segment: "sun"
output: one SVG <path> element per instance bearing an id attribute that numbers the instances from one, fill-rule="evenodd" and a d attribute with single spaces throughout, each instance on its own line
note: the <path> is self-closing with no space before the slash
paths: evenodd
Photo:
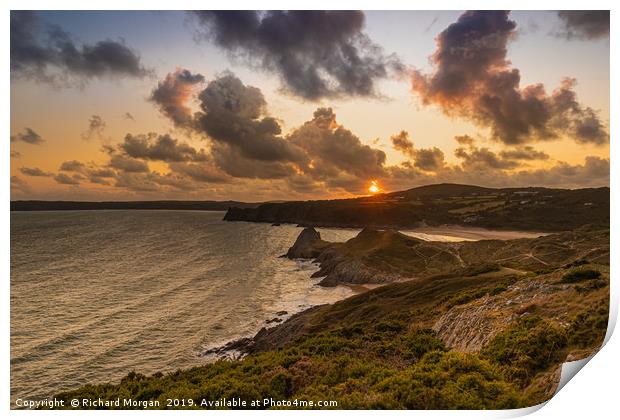
<path id="1" fill-rule="evenodd" d="M 377 181 L 373 180 L 372 179 L 371 184 L 368 189 L 368 191 L 372 194 L 378 193 L 380 190 L 379 185 L 378 187 Z"/>

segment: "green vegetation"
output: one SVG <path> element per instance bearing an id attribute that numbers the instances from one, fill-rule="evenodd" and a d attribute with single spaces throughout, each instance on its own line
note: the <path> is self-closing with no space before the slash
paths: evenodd
<path id="1" fill-rule="evenodd" d="M 482 287 L 472 290 L 467 290 L 445 298 L 444 301 L 448 309 L 458 305 L 462 305 L 468 303 L 486 296 L 495 296 L 507 290 L 509 284 L 513 283 L 517 278 L 515 277 L 507 276 L 501 279 L 503 280 L 489 287 Z"/>
<path id="2" fill-rule="evenodd" d="M 586 348 L 595 346 L 603 342 L 607 330 L 609 311 L 609 301 L 606 299 L 596 303 L 594 309 L 589 309 L 579 313 L 574 318 L 571 323 L 569 330 L 568 340 L 571 345 L 578 348 Z"/>
<path id="3" fill-rule="evenodd" d="M 567 344 L 566 332 L 537 316 L 526 316 L 517 320 L 506 330 L 498 335 L 482 350 L 481 354 L 491 360 L 499 364 L 509 379 L 516 381 L 522 385 L 528 385 L 535 374 L 546 369 L 551 365 L 561 362 L 565 355 L 563 351 Z"/>
<path id="4" fill-rule="evenodd" d="M 580 269 L 582 270 L 577 270 L 566 273 L 561 279 L 561 283 L 575 283 L 587 280 L 597 279 L 601 277 L 601 273 L 597 270 L 587 269 Z"/>

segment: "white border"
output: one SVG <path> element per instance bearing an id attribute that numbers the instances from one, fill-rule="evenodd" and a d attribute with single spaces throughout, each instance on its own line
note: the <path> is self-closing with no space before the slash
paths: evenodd
<path id="1" fill-rule="evenodd" d="M 620 9 L 617 2 L 593 0 L 577 2 L 539 0 L 499 1 L 490 2 L 481 0 L 467 1 L 416 2 L 399 0 L 381 1 L 360 0 L 353 3 L 341 0 L 320 0 L 295 2 L 278 0 L 248 1 L 229 0 L 224 3 L 210 4 L 206 1 L 188 0 L 165 1 L 153 0 L 146 2 L 122 0 L 97 0 L 86 2 L 74 0 L 40 1 L 32 0 L 9 0 L 3 2 L 2 21 L 2 65 L 0 69 L 3 75 L 4 86 L 10 86 L 9 39 L 10 23 L 9 9 L 60 10 L 174 10 L 209 9 L 349 9 L 380 10 L 451 10 L 474 9 L 556 10 L 577 9 L 611 9 L 611 39 L 617 41 Z M 618 413 L 617 381 L 620 377 L 618 358 L 620 354 L 620 343 L 617 337 L 611 336 L 604 348 L 549 402 L 538 407 L 531 417 L 536 419 L 609 418 Z M 10 249 L 9 172 L 10 95 L 6 88 L 2 105 L 1 120 L 6 141 L 4 152 L 0 154 L 4 176 L 1 201 L 2 217 L 0 245 L 3 258 L 1 264 L 4 294 L 1 315 L 5 344 L 2 348 L 2 404 L 3 411 L 9 411 L 10 391 L 9 383 L 10 369 L 9 303 L 10 299 L 9 264 Z M 505 418 L 521 416 L 535 410 L 525 409 L 510 411 L 391 411 L 380 415 L 396 418 Z M 618 281 L 615 275 L 615 264 L 618 254 L 616 246 L 619 242 L 615 219 L 612 218 L 611 248 L 612 274 L 610 327 L 616 324 L 618 309 Z M 108 417 L 108 413 L 90 411 L 66 412 L 37 412 L 12 410 L 8 415 L 21 418 L 80 418 L 86 415 L 95 418 Z M 317 417 L 335 418 L 343 415 L 340 410 L 333 412 L 304 412 L 300 411 L 272 412 L 251 412 L 254 418 L 304 418 Z M 611 41 L 611 96 L 610 116 L 617 112 L 619 88 L 618 80 L 618 52 Z M 177 416 L 179 412 L 116 412 L 112 415 L 120 418 L 159 418 Z M 183 412 L 182 417 L 241 418 L 247 414 L 239 412 Z M 619 170 L 614 164 L 616 148 L 612 139 L 611 146 L 611 184 L 616 185 Z M 611 188 L 611 215 L 618 209 L 618 192 Z M 352 414 L 364 420 L 376 416 L 375 412 L 359 411 Z M 611 139 L 617 138 L 618 130 L 614 120 L 610 126 Z"/>

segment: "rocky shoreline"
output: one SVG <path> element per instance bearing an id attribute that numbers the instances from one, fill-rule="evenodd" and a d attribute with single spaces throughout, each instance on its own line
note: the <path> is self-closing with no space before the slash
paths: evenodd
<path id="1" fill-rule="evenodd" d="M 418 240 L 392 230 L 381 231 L 365 228 L 354 238 L 344 243 L 325 242 L 317 230 L 310 227 L 302 230 L 295 242 L 282 258 L 311 260 L 319 265 L 319 270 L 312 274 L 313 278 L 324 277 L 318 284 L 324 287 L 369 284 L 382 285 L 413 280 L 438 274 L 447 278 L 455 277 L 478 278 L 489 276 L 507 276 L 527 273 L 516 269 L 543 270 L 584 258 L 604 262 L 608 259 L 608 249 L 589 249 L 591 242 L 598 242 L 598 233 L 587 230 L 526 239 L 504 241 L 488 240 L 475 242 L 441 243 Z M 464 306 L 457 305 L 435 321 L 432 327 L 448 344 L 464 351 L 477 350 L 516 316 L 526 304 L 523 300 L 523 293 L 531 300 L 549 294 L 556 294 L 568 286 L 554 286 L 529 280 L 525 280 L 509 287 L 499 296 L 489 295 Z M 199 355 L 219 359 L 238 360 L 251 353 L 270 350 L 289 343 L 310 330 L 310 319 L 324 308 L 333 305 L 318 305 L 294 314 L 284 321 L 281 317 L 288 314 L 284 312 L 276 312 L 276 317 L 265 321 L 265 325 L 252 337 L 244 337 L 204 351 Z M 373 268 L 368 261 L 377 256 L 396 265 L 404 261 L 415 268 L 415 273 L 403 273 L 388 264 Z M 512 307 L 500 320 L 496 315 L 499 307 Z M 547 249 L 548 254 L 537 256 L 530 252 L 531 248 Z M 517 294 L 507 303 L 503 303 L 513 290 Z M 493 266 L 493 258 L 502 262 L 503 267 Z M 467 328 L 459 327 L 465 317 L 467 321 Z M 486 315 L 487 310 L 494 313 L 494 317 Z M 386 250 L 402 259 L 395 259 Z M 430 255 L 434 255 L 437 261 L 431 261 Z M 440 267 L 441 274 L 435 270 L 436 265 Z M 570 249 L 564 246 L 570 242 Z"/>
<path id="2" fill-rule="evenodd" d="M 283 343 L 288 341 L 286 337 L 291 337 L 296 336 L 303 327 L 305 318 L 328 305 L 324 304 L 311 307 L 295 314 L 282 323 L 271 327 L 263 327 L 252 337 L 244 337 L 236 340 L 232 340 L 221 346 L 208 349 L 199 354 L 203 357 L 214 357 L 219 360 L 238 360 L 252 353 L 271 349 L 274 341 Z"/>

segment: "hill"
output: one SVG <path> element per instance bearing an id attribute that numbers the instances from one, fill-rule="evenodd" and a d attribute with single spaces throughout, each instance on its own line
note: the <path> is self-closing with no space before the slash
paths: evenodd
<path id="1" fill-rule="evenodd" d="M 230 208 L 223 219 L 230 221 L 245 221 L 275 223 L 293 223 L 305 226 L 340 227 L 359 228 L 365 227 L 386 228 L 414 228 L 423 226 L 458 225 L 500 229 L 509 229 L 554 232 L 574 229 L 583 225 L 609 226 L 610 193 L 608 187 L 571 190 L 530 187 L 526 188 L 506 188 L 498 189 L 456 184 L 437 184 L 401 191 L 351 199 L 265 203 L 252 208 Z"/>

